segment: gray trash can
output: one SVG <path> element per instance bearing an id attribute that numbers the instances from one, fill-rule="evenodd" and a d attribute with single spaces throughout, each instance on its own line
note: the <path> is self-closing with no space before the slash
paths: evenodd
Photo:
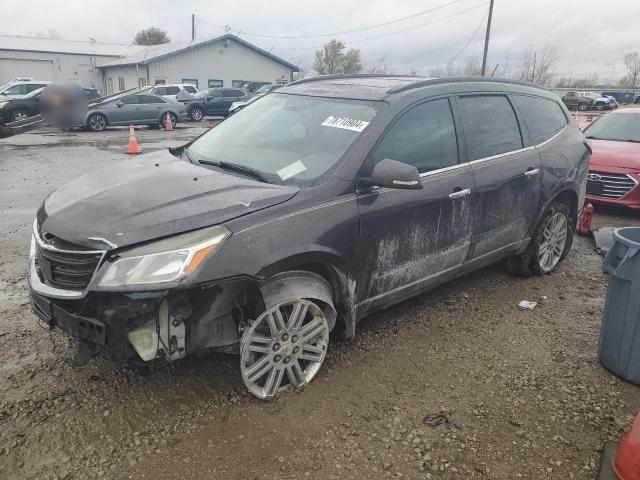
<path id="1" fill-rule="evenodd" d="M 604 259 L 604 269 L 610 274 L 599 342 L 599 359 L 604 366 L 618 376 L 632 383 L 640 384 L 640 227 L 630 227 L 615 230 L 613 234 L 614 243 Z"/>

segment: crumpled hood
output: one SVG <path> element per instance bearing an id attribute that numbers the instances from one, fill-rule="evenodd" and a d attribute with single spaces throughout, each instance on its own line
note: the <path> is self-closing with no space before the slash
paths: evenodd
<path id="1" fill-rule="evenodd" d="M 590 164 L 596 166 L 604 166 L 626 168 L 634 169 L 640 172 L 640 143 L 591 139 L 588 140 L 593 152 L 590 159 Z"/>
<path id="2" fill-rule="evenodd" d="M 284 202 L 294 196 L 299 189 L 292 187 L 268 184 L 202 167 L 175 158 L 167 149 L 121 162 L 79 177 L 53 192 L 45 201 L 38 214 L 40 229 L 63 240 L 96 249 L 110 249 L 217 224 Z"/>

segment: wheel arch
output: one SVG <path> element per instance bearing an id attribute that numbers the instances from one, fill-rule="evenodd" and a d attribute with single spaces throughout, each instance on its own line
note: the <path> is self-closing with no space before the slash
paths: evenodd
<path id="1" fill-rule="evenodd" d="M 261 283 L 261 287 L 273 278 L 280 278 L 293 272 L 305 272 L 322 280 L 329 289 L 329 297 L 332 301 L 335 314 L 334 319 L 334 325 L 330 325 L 342 338 L 350 338 L 355 334 L 356 312 L 355 280 L 345 262 L 339 256 L 326 252 L 304 252 L 287 258 L 266 267 L 262 271 L 260 277 L 266 279 Z M 307 284 L 306 287 L 310 288 L 310 293 L 312 293 L 313 284 Z"/>
<path id="2" fill-rule="evenodd" d="M 572 228 L 575 229 L 578 213 L 578 206 L 579 198 L 576 189 L 570 186 L 566 185 L 558 191 L 549 199 L 543 207 L 539 215 L 539 221 L 552 203 L 558 201 L 567 204 L 570 209 L 570 215 L 572 222 Z"/>

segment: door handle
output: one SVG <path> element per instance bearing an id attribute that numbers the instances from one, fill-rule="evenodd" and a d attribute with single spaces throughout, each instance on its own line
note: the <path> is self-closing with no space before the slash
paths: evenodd
<path id="1" fill-rule="evenodd" d="M 457 199 L 465 197 L 471 194 L 471 190 L 469 189 L 459 189 L 449 194 L 449 198 L 452 199 Z"/>
<path id="2" fill-rule="evenodd" d="M 531 177 L 536 175 L 539 174 L 540 170 L 539 168 L 535 169 L 529 169 L 523 173 L 527 177 Z"/>

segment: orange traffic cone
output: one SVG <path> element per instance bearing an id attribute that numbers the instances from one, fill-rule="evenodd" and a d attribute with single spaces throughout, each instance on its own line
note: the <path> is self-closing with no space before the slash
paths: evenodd
<path id="1" fill-rule="evenodd" d="M 173 125 L 173 123 L 171 119 L 171 114 L 169 113 L 167 113 L 165 119 L 165 121 L 164 126 L 166 131 L 172 131 L 174 130 Z"/>
<path id="2" fill-rule="evenodd" d="M 623 439 L 613 463 L 613 467 L 616 474 L 620 480 L 640 480 L 640 413 L 636 418 L 632 426 Z"/>
<path id="3" fill-rule="evenodd" d="M 135 135 L 135 131 L 133 125 L 129 125 L 129 138 L 127 154 L 138 154 L 142 152 L 142 150 L 138 143 Z"/>

